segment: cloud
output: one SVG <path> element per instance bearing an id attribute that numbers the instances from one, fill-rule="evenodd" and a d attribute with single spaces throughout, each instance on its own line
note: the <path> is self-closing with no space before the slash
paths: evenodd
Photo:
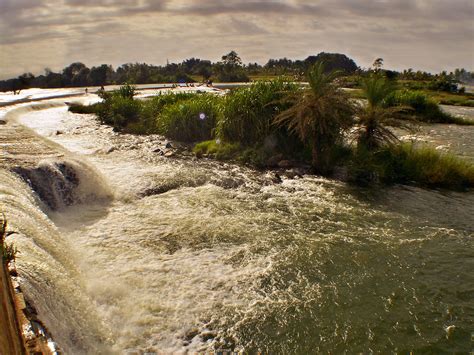
<path id="1" fill-rule="evenodd" d="M 452 65 L 474 69 L 474 1 L 468 0 L 233 0 L 0 0 L 0 63 L 3 76 L 19 74 L 17 53 L 25 56 L 21 61 L 21 70 L 49 66 L 58 70 L 79 58 L 93 66 L 107 61 L 115 65 L 129 61 L 145 61 L 162 64 L 168 59 L 177 61 L 193 56 L 218 60 L 223 53 L 235 48 L 244 59 L 264 63 L 271 57 L 287 57 L 300 59 L 320 51 L 342 52 L 354 56 L 359 65 L 368 66 L 376 56 L 383 56 L 386 64 L 400 69 L 407 65 L 417 68 L 432 70 L 450 69 Z"/>

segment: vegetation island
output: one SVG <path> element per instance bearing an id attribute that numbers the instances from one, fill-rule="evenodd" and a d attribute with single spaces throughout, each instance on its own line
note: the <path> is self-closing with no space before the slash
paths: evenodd
<path id="1" fill-rule="evenodd" d="M 360 69 L 353 60 L 342 54 L 332 53 L 321 53 L 303 60 L 271 59 L 263 66 L 256 63 L 244 65 L 236 52 L 231 51 L 218 63 L 192 58 L 179 63 L 156 66 L 144 64 L 125 64 L 114 70 L 109 64 L 88 69 L 83 63 L 73 63 L 57 74 L 47 69 L 45 74 L 35 77 L 29 73 L 0 83 L 0 89 L 4 91 L 16 91 L 30 87 L 51 88 L 118 84 L 123 86 L 113 92 L 99 91 L 101 102 L 88 106 L 73 103 L 69 110 L 76 113 L 95 114 L 101 123 L 113 126 L 116 131 L 137 134 L 159 134 L 176 141 L 186 143 L 198 158 L 204 157 L 241 162 L 257 168 L 298 168 L 300 172 L 336 177 L 360 185 L 403 183 L 435 188 L 463 190 L 474 186 L 474 165 L 451 154 L 440 152 L 432 147 L 399 141 L 399 130 L 414 131 L 419 123 L 445 123 L 470 125 L 474 123 L 441 111 L 439 104 L 474 106 L 474 94 L 466 93 L 460 82 L 468 82 L 474 78 L 474 73 L 459 68 L 453 73 L 434 74 L 410 70 L 399 72 L 383 69 L 383 59 L 378 58 L 370 69 Z M 161 83 L 193 83 L 201 80 L 205 82 L 253 82 L 248 86 L 232 89 L 226 96 L 202 92 L 188 93 L 167 93 L 147 99 L 136 99 L 134 84 Z"/>

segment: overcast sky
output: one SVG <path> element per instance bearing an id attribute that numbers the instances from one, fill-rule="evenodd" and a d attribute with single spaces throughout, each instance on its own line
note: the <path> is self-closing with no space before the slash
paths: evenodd
<path id="1" fill-rule="evenodd" d="M 303 59 L 322 51 L 343 53 L 354 59 L 358 65 L 368 68 L 376 57 L 384 58 L 386 68 L 395 69 L 413 68 L 436 72 L 462 67 L 474 71 L 474 0 L 207 0 L 0 0 L 0 78 L 12 77 L 27 71 L 40 75 L 45 67 L 58 71 L 72 62 L 80 61 L 90 66 L 106 63 L 116 66 L 128 62 L 144 62 L 152 64 L 165 64 L 167 59 L 171 62 L 179 62 L 186 58 L 195 57 L 216 61 L 229 50 L 236 50 L 245 62 L 258 62 L 264 65 L 269 58 Z"/>

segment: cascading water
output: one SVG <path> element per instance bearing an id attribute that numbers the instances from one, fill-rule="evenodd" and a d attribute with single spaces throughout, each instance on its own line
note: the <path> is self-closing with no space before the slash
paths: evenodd
<path id="1" fill-rule="evenodd" d="M 98 126 L 92 117 L 68 114 L 65 107 L 55 107 L 42 111 L 23 112 L 18 120 L 70 152 L 61 157 L 20 166 L 20 174 L 27 183 L 7 170 L 1 172 L 1 204 L 12 226 L 22 234 L 13 238 L 21 252 L 17 261 L 26 293 L 33 301 L 56 340 L 69 353 L 144 351 L 178 352 L 229 349 L 275 353 L 344 352 L 470 351 L 474 313 L 472 302 L 474 279 L 473 274 L 474 193 L 450 193 L 398 186 L 377 190 L 353 189 L 342 183 L 311 177 L 287 180 L 275 185 L 268 176 L 235 165 L 193 160 L 185 156 L 167 158 L 155 152 L 167 145 L 160 136 L 139 137 L 117 134 L 108 128 Z M 474 156 L 472 143 L 464 142 L 466 154 Z"/>
<path id="2" fill-rule="evenodd" d="M 36 167 L 32 168 L 17 167 L 12 170 L 23 178 L 31 187 L 39 197 L 41 201 L 47 205 L 51 210 L 59 210 L 74 204 L 86 203 L 102 199 L 106 199 L 111 197 L 111 193 L 102 182 L 98 174 L 85 164 L 76 160 L 71 159 L 60 161 L 41 161 Z"/>

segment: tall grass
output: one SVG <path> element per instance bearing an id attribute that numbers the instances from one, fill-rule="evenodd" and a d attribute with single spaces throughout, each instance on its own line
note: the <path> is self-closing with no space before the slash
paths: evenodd
<path id="1" fill-rule="evenodd" d="M 405 106 L 411 108 L 413 114 L 416 119 L 423 122 L 434 123 L 446 123 L 467 124 L 471 124 L 469 122 L 449 114 L 443 111 L 436 102 L 421 91 L 401 90 L 397 90 L 387 97 L 385 101 L 385 107 Z"/>
<path id="2" fill-rule="evenodd" d="M 431 147 L 426 146 L 416 147 L 410 143 L 386 146 L 376 152 L 371 152 L 361 149 L 357 150 L 350 165 L 350 175 L 354 181 L 367 185 L 377 179 L 385 183 L 403 183 L 414 184 L 434 188 L 443 188 L 461 190 L 474 187 L 474 165 L 452 154 L 442 153 Z"/>
<path id="3" fill-rule="evenodd" d="M 209 140 L 214 136 L 214 132 L 220 111 L 222 98 L 211 94 L 200 94 L 186 100 L 165 105 L 156 119 L 157 132 L 173 139 L 186 142 L 192 142 Z"/>
<path id="4" fill-rule="evenodd" d="M 283 130 L 279 129 L 272 124 L 275 116 L 288 108 L 290 104 L 282 102 L 283 97 L 290 92 L 294 92 L 298 90 L 298 86 L 294 84 L 286 82 L 282 79 L 278 79 L 267 82 L 257 82 L 249 87 L 237 89 L 226 96 L 223 101 L 222 106 L 222 116 L 217 125 L 217 136 L 224 141 L 231 142 L 238 142 L 244 145 L 249 146 L 257 144 L 263 144 L 268 137 L 273 134 L 284 134 Z"/>
<path id="5" fill-rule="evenodd" d="M 161 112 L 165 106 L 174 104 L 178 102 L 185 101 L 196 97 L 200 94 L 190 93 L 168 93 L 159 95 L 152 98 L 141 101 L 140 126 L 145 133 L 153 134 L 158 132 L 157 123 L 157 119 Z"/>
<path id="6" fill-rule="evenodd" d="M 125 97 L 118 95 L 112 95 L 97 107 L 97 114 L 101 122 L 107 124 L 111 125 L 116 129 L 121 130 L 131 123 L 137 122 L 140 117 L 141 105 L 139 101 L 132 98 Z"/>

